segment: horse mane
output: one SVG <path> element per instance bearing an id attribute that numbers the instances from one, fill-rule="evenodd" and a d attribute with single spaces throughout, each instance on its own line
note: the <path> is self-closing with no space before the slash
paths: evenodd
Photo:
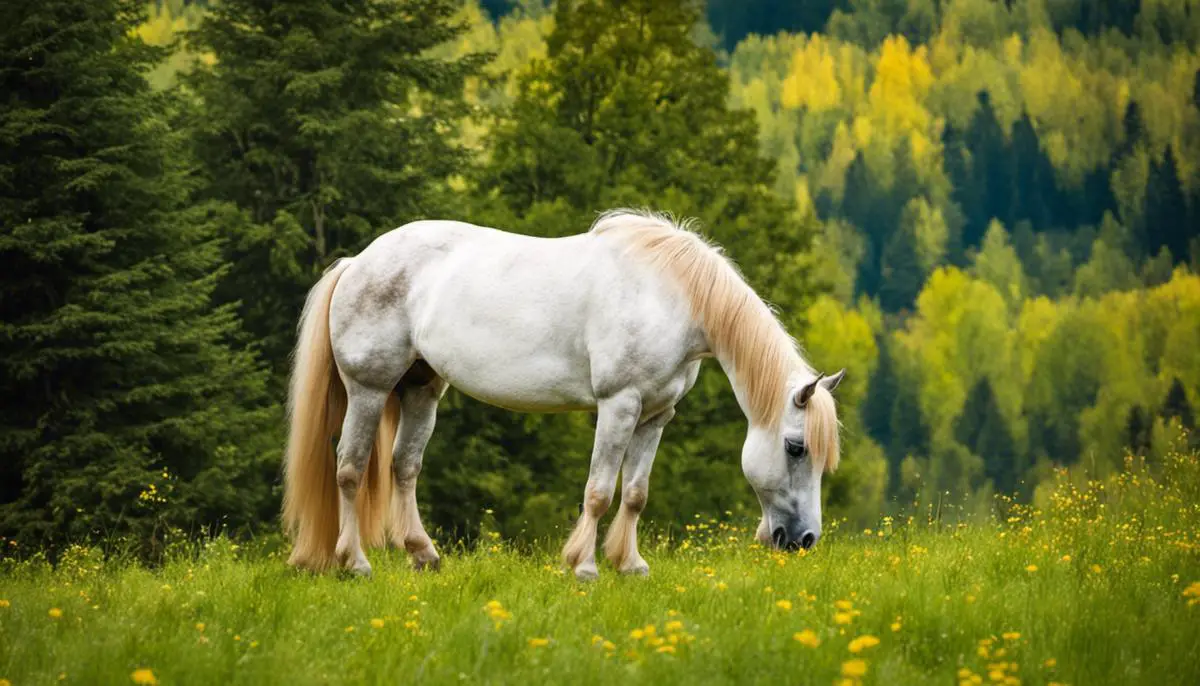
<path id="1" fill-rule="evenodd" d="M 691 230 L 691 220 L 676 221 L 669 215 L 645 211 L 618 209 L 605 212 L 593 224 L 589 233 L 611 236 L 623 242 L 631 253 L 653 267 L 672 276 L 682 288 L 689 300 L 693 314 L 703 329 L 714 354 L 731 365 L 737 382 L 742 388 L 752 423 L 769 428 L 778 428 L 791 374 L 798 370 L 816 376 L 801 356 L 796 343 L 779 322 L 771 308 L 751 289 L 733 263 L 724 256 L 721 249 Z M 827 470 L 836 466 L 838 450 L 836 411 L 832 396 L 826 389 L 818 386 L 806 409 L 805 439 L 812 454 L 824 457 Z"/>

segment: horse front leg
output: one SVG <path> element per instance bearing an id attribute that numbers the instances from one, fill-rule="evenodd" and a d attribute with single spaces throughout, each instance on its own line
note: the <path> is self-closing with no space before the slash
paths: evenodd
<path id="1" fill-rule="evenodd" d="M 394 488 L 392 503 L 392 516 L 391 537 L 394 545 L 408 552 L 416 570 L 432 569 L 436 571 L 440 566 L 440 559 L 432 540 L 426 532 L 421 521 L 416 500 L 416 485 L 423 461 L 423 453 L 435 427 L 437 406 L 448 385 L 441 378 L 435 378 L 424 385 L 403 387 L 401 391 L 401 419 L 393 452 Z"/>
<path id="2" fill-rule="evenodd" d="M 640 397 L 635 393 L 629 392 L 614 396 L 598 404 L 597 424 L 588 482 L 585 489 L 583 511 L 563 550 L 563 562 L 572 569 L 579 580 L 592 580 L 598 578 L 595 556 L 598 521 L 607 512 L 612 500 L 621 463 L 639 421 L 641 409 Z"/>
<path id="3" fill-rule="evenodd" d="M 622 491 L 620 508 L 608 531 L 605 542 L 605 552 L 608 559 L 621 574 L 647 575 L 650 568 L 637 550 L 637 523 L 648 498 L 648 480 L 665 425 L 672 419 L 675 413 L 673 407 L 668 409 L 644 423 L 635 430 L 622 466 Z"/>

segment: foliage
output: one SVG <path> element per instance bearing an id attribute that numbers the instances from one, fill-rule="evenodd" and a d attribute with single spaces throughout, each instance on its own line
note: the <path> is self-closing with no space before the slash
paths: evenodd
<path id="1" fill-rule="evenodd" d="M 230 307 L 212 307 L 211 296 L 225 269 L 212 226 L 219 213 L 193 199 L 196 188 L 187 175 L 185 145 L 166 122 L 176 102 L 152 91 L 143 76 L 162 54 L 134 35 L 141 5 L 121 0 L 17 2 L 0 31 L 0 67 L 6 95 L 0 107 L 0 259 L 5 274 L 0 302 L 3 323 L 0 338 L 0 535 L 53 548 L 65 541 L 128 533 L 150 548 L 164 526 L 224 525 L 237 529 L 269 519 L 274 511 L 273 475 L 278 407 L 266 397 L 266 379 L 252 356 L 229 348 L 241 331 Z"/>
<path id="2" fill-rule="evenodd" d="M 357 252 L 381 232 L 417 218 L 444 213 L 450 203 L 444 180 L 462 170 L 466 156 L 449 132 L 461 109 L 462 79 L 479 67 L 476 56 L 446 61 L 424 55 L 427 50 L 457 36 L 461 27 L 449 21 L 455 5 L 447 0 L 329 2 L 325 0 L 293 0 L 265 4 L 248 0 L 227 0 L 211 7 L 198 28 L 187 34 L 188 45 L 214 55 L 212 65 L 200 65 L 182 79 L 197 105 L 187 117 L 206 197 L 232 203 L 241 211 L 223 227 L 231 269 L 217 292 L 224 302 L 237 302 L 246 328 L 280 377 L 285 374 L 294 325 L 308 287 L 336 256 Z"/>

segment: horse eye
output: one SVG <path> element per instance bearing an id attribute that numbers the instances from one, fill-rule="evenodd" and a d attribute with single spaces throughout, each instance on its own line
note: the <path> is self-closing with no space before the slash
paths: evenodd
<path id="1" fill-rule="evenodd" d="M 785 440 L 785 450 L 790 457 L 799 458 L 803 458 L 806 453 L 806 448 L 802 440 L 787 438 Z"/>

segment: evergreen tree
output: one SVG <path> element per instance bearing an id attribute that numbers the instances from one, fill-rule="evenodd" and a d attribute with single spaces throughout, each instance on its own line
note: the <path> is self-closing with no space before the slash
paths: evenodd
<path id="1" fill-rule="evenodd" d="M 210 198 L 233 202 L 242 212 L 241 221 L 229 222 L 227 258 L 235 265 L 218 292 L 226 302 L 240 302 L 242 315 L 280 377 L 284 376 L 296 321 L 307 289 L 334 257 L 359 250 L 376 236 L 410 220 L 452 213 L 442 183 L 465 166 L 465 153 L 455 145 L 448 122 L 462 112 L 462 79 L 481 64 L 477 56 L 450 62 L 427 57 L 426 51 L 455 37 L 461 29 L 449 21 L 457 4 L 449 0 L 353 0 L 344 2 L 329 0 L 222 0 L 187 39 L 193 50 L 212 53 L 216 61 L 184 79 L 202 103 L 193 121 L 194 140 Z"/>
<path id="2" fill-rule="evenodd" d="M 926 274 L 922 268 L 917 245 L 917 238 L 911 225 L 906 224 L 893 233 L 884 249 L 881 259 L 881 272 L 880 303 L 886 311 L 894 312 L 911 307 L 922 287 Z"/>
<path id="3" fill-rule="evenodd" d="M 1136 455 L 1145 455 L 1151 444 L 1151 436 L 1152 424 L 1144 408 L 1139 404 L 1135 404 L 1128 412 L 1126 424 L 1126 446 L 1130 452 Z"/>
<path id="4" fill-rule="evenodd" d="M 1168 145 L 1162 160 L 1152 160 L 1147 184 L 1143 217 L 1145 241 L 1144 250 L 1147 255 L 1154 255 L 1160 247 L 1165 246 L 1177 261 L 1187 260 L 1189 253 L 1189 242 L 1197 231 L 1188 225 L 1188 213 L 1172 146 Z"/>
<path id="5" fill-rule="evenodd" d="M 991 384 L 986 377 L 978 380 L 969 392 L 962 411 L 955 423 L 955 439 L 983 460 L 983 473 L 1000 492 L 1011 493 L 1015 491 L 1023 471 L 1018 459 L 1017 451 L 1006 421 L 1000 410 Z"/>
<path id="6" fill-rule="evenodd" d="M 236 527 L 269 516 L 275 507 L 270 488 L 276 466 L 274 410 L 264 405 L 265 377 L 248 355 L 231 352 L 227 343 L 238 327 L 231 309 L 211 307 L 210 296 L 222 268 L 205 211 L 188 209 L 191 190 L 181 162 L 183 145 L 164 124 L 171 101 L 152 92 L 143 75 L 163 56 L 133 35 L 144 3 L 133 0 L 20 0 L 8 4 L 0 33 L 0 227 L 0 267 L 5 275 L 0 296 L 0 535 L 42 544 L 132 532 L 146 542 L 162 525 L 185 526 L 223 522 Z"/>
<path id="7" fill-rule="evenodd" d="M 1176 376 L 1173 380 L 1163 404 L 1161 416 L 1166 419 L 1176 418 L 1180 421 L 1181 425 L 1189 430 L 1195 430 L 1195 415 L 1185 389 L 1180 379 Z"/>

